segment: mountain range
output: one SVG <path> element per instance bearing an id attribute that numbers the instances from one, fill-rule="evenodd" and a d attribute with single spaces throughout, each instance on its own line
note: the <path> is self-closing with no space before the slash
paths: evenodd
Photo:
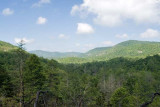
<path id="1" fill-rule="evenodd" d="M 56 59 L 61 62 L 75 62 L 76 59 L 78 63 L 81 59 L 82 62 L 89 61 L 94 61 L 92 60 L 99 61 L 106 60 L 118 57 L 138 58 L 144 58 L 144 57 L 156 54 L 160 54 L 160 42 L 141 41 L 133 40 L 128 40 L 130 41 L 125 41 L 118 44 L 114 46 L 110 47 L 101 47 L 93 49 L 85 53 L 71 52 L 62 53 L 56 52 L 48 52 L 39 50 L 35 51 L 31 51 L 30 53 L 32 53 L 42 57 L 52 59 L 52 58 Z"/>
<path id="2" fill-rule="evenodd" d="M 66 63 L 79 63 L 95 61 L 102 61 L 112 59 L 118 57 L 136 58 L 144 58 L 147 56 L 158 54 L 160 54 L 160 42 L 141 41 L 134 40 L 127 40 L 129 41 L 125 41 L 111 47 L 100 47 L 90 50 L 89 51 L 85 53 L 75 52 L 49 52 L 40 50 L 30 51 L 29 52 L 29 53 L 36 54 L 37 56 L 46 58 L 51 59 L 55 59 L 59 61 L 59 62 Z M 17 48 L 17 47 L 5 42 L 1 41 L 0 42 L 0 51 L 7 51 L 12 50 Z"/>

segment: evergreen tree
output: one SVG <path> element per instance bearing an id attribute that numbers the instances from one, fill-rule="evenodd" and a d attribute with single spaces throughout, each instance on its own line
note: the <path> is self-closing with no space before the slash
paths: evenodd
<path id="1" fill-rule="evenodd" d="M 7 97 L 12 97 L 13 93 L 13 88 L 12 90 L 13 85 L 11 83 L 11 79 L 9 75 L 7 73 L 5 69 L 0 62 L 0 96 Z"/>
<path id="2" fill-rule="evenodd" d="M 35 96 L 37 91 L 43 90 L 45 81 L 45 77 L 43 73 L 43 68 L 39 59 L 36 55 L 32 55 L 27 59 L 26 63 L 25 72 L 25 87 L 26 91 L 25 89 L 26 96 L 28 96 L 28 98 L 33 98 L 31 97 Z"/>

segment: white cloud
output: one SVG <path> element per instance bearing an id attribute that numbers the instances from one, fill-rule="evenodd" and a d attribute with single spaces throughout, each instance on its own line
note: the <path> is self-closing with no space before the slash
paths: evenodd
<path id="1" fill-rule="evenodd" d="M 113 46 L 115 44 L 111 41 L 105 41 L 101 43 L 104 45 L 109 46 Z"/>
<path id="2" fill-rule="evenodd" d="M 156 30 L 152 29 L 147 29 L 145 32 L 140 34 L 140 37 L 143 38 L 153 38 L 160 37 L 160 32 Z"/>
<path id="3" fill-rule="evenodd" d="M 43 4 L 47 4 L 51 3 L 51 0 L 39 0 L 39 2 L 33 4 L 32 7 L 39 7 L 43 5 Z"/>
<path id="4" fill-rule="evenodd" d="M 26 44 L 34 42 L 34 39 L 21 38 L 16 38 L 14 39 L 15 43 L 17 43 L 24 42 L 22 43 Z"/>
<path id="5" fill-rule="evenodd" d="M 94 30 L 91 25 L 84 23 L 78 23 L 77 32 L 79 34 L 90 34 L 94 33 Z"/>
<path id="6" fill-rule="evenodd" d="M 65 35 L 66 34 L 59 34 L 58 38 L 61 39 L 68 39 L 70 37 Z"/>
<path id="7" fill-rule="evenodd" d="M 42 17 L 39 17 L 37 20 L 37 24 L 45 24 L 47 21 L 47 19 Z"/>
<path id="8" fill-rule="evenodd" d="M 7 8 L 3 10 L 2 13 L 3 15 L 8 16 L 6 15 L 11 15 L 15 12 L 9 8 Z"/>
<path id="9" fill-rule="evenodd" d="M 78 5 L 74 5 L 72 8 L 71 13 L 71 15 L 74 15 L 78 10 L 79 12 L 79 8 Z"/>
<path id="10" fill-rule="evenodd" d="M 125 39 L 129 37 L 127 34 L 121 34 L 123 35 L 118 34 L 117 33 L 116 38 Z"/>
<path id="11" fill-rule="evenodd" d="M 82 8 L 81 9 L 78 5 L 74 5 L 72 8 L 71 12 L 69 13 L 73 16 L 77 14 L 75 13 L 79 13 L 80 18 L 86 18 L 89 13 Z"/>
<path id="12" fill-rule="evenodd" d="M 89 13 L 96 15 L 97 16 L 93 19 L 95 23 L 102 25 L 109 26 L 116 26 L 121 24 L 127 20 L 127 19 L 132 20 L 139 23 L 160 23 L 160 4 L 160 0 L 83 0 L 83 2 L 82 4 L 78 6 L 78 5 L 73 6 L 72 11 L 71 9 L 71 14 L 76 14 L 74 13 L 79 12 L 80 14 L 84 12 Z"/>

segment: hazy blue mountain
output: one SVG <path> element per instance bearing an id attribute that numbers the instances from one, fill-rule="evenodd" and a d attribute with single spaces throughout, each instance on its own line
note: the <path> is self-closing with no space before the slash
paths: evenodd
<path id="1" fill-rule="evenodd" d="M 51 59 L 52 58 L 58 58 L 71 57 L 79 57 L 83 56 L 83 53 L 75 52 L 63 52 L 65 53 L 59 52 L 50 52 L 39 50 L 35 50 L 37 51 L 30 51 L 30 53 L 35 54 L 38 56 Z"/>

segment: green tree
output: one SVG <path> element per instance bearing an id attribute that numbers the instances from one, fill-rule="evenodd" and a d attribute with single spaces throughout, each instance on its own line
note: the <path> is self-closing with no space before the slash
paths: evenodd
<path id="1" fill-rule="evenodd" d="M 117 107 L 117 106 L 121 105 L 124 100 L 128 95 L 128 93 L 127 89 L 126 89 L 122 87 L 120 88 L 119 88 L 112 94 L 114 95 L 112 95 L 110 100 L 113 107 Z"/>
<path id="2" fill-rule="evenodd" d="M 13 88 L 12 90 L 13 85 L 11 83 L 11 79 L 9 75 L 7 73 L 4 67 L 0 64 L 0 96 L 7 97 L 11 97 L 13 94 Z"/>
<path id="3" fill-rule="evenodd" d="M 24 106 L 24 95 L 25 97 L 24 90 L 24 65 L 25 59 L 24 61 L 25 57 L 24 59 L 25 55 L 25 53 L 24 49 L 25 41 L 21 40 L 18 44 L 17 55 L 18 53 L 18 62 L 19 76 L 19 83 L 20 83 L 19 87 L 20 93 L 19 91 L 20 101 L 20 107 Z"/>
<path id="4" fill-rule="evenodd" d="M 54 106 L 58 105 L 59 99 L 60 99 L 59 92 L 59 86 L 62 79 L 61 78 L 63 74 L 64 71 L 60 70 L 58 67 L 58 62 L 54 60 L 49 60 L 46 67 L 45 68 L 46 83 L 45 84 L 46 88 L 49 92 L 49 94 L 48 99 L 51 100 L 47 103 L 49 103 L 49 106 Z M 63 77 L 64 79 L 64 76 Z"/>
<path id="5" fill-rule="evenodd" d="M 25 91 L 29 98 L 34 97 L 32 96 L 36 95 L 36 92 L 43 89 L 44 88 L 45 78 L 44 74 L 43 73 L 43 68 L 39 59 L 36 55 L 32 55 L 27 59 L 26 63 L 25 72 L 25 86 L 26 90 Z"/>

